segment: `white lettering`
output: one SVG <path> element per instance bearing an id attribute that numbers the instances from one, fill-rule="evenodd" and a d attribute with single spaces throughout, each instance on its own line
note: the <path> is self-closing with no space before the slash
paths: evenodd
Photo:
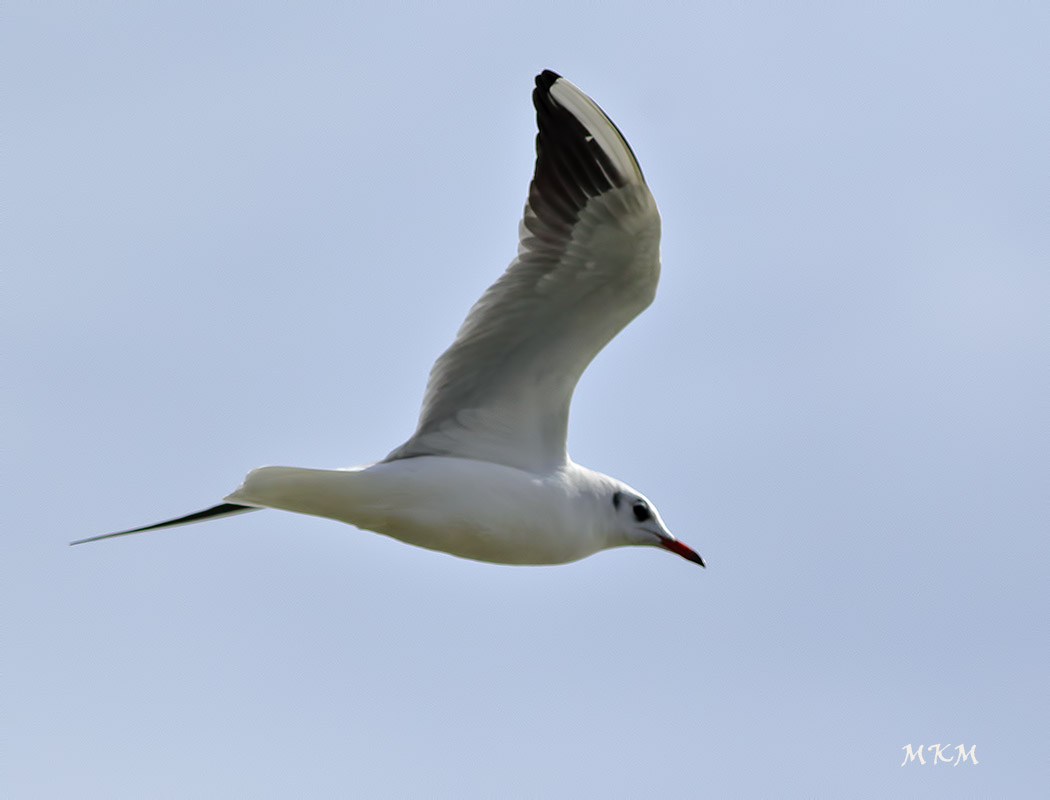
<path id="1" fill-rule="evenodd" d="M 912 745 L 909 744 L 901 748 L 906 751 L 904 760 L 901 765 L 902 767 L 910 761 L 914 761 L 916 757 L 919 759 L 920 764 L 926 764 L 925 760 L 923 756 L 923 745 L 920 745 L 917 752 L 912 750 Z"/>
<path id="2" fill-rule="evenodd" d="M 968 757 L 972 760 L 973 764 L 978 764 L 978 761 L 975 755 L 975 745 L 972 744 L 968 752 L 964 749 L 964 745 L 961 744 L 957 746 L 958 756 L 953 766 L 957 766 L 962 761 L 966 761 Z"/>
<path id="3" fill-rule="evenodd" d="M 905 766 L 910 762 L 918 761 L 922 766 L 928 762 L 923 753 L 930 757 L 930 762 L 935 765 L 939 763 L 951 763 L 955 766 L 968 761 L 975 765 L 979 763 L 976 753 L 976 745 L 971 745 L 968 750 L 964 744 L 955 745 L 935 743 L 915 746 L 908 744 L 901 748 L 905 753 L 901 766 Z"/>
<path id="4" fill-rule="evenodd" d="M 952 746 L 948 743 L 942 747 L 940 744 L 927 745 L 928 750 L 935 752 L 933 762 L 935 766 L 939 762 L 937 761 L 951 762 L 951 758 L 945 758 L 943 754 L 943 750 Z"/>

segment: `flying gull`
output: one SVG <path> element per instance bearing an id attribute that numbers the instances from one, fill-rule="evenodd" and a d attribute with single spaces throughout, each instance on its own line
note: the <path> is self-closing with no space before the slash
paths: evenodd
<path id="1" fill-rule="evenodd" d="M 574 463 L 565 450 L 571 395 L 582 373 L 599 351 L 653 300 L 659 276 L 660 217 L 630 146 L 604 112 L 573 84 L 548 69 L 536 78 L 533 99 L 537 114 L 536 165 L 519 231 L 518 256 L 469 312 L 456 337 L 431 370 L 416 431 L 409 440 L 375 463 L 335 471 L 270 465 L 251 470 L 240 487 L 212 508 L 160 523 L 80 540 L 76 544 L 269 508 L 330 518 L 422 547 L 485 562 L 526 565 L 559 564 L 577 560 L 607 548 L 630 545 L 658 546 L 704 567 L 703 558 L 669 532 L 652 502 L 625 483 Z"/>

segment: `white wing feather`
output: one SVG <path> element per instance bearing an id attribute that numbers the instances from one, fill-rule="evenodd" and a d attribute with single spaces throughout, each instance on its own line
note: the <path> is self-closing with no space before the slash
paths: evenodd
<path id="1" fill-rule="evenodd" d="M 583 371 L 598 352 L 653 300 L 659 275 L 660 222 L 656 205 L 627 142 L 600 108 L 572 84 L 549 70 L 537 77 L 533 96 L 538 123 L 536 168 L 522 222 L 518 255 L 506 271 L 473 306 L 452 345 L 438 358 L 430 374 L 418 427 L 413 437 L 387 457 L 387 461 L 424 455 L 456 456 L 506 465 L 537 473 L 547 473 L 568 462 L 565 443 L 571 395 Z"/>

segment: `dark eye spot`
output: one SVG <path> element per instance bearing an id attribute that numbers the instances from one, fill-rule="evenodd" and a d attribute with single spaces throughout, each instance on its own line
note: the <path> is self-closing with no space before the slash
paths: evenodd
<path id="1" fill-rule="evenodd" d="M 651 517 L 649 508 L 644 501 L 637 501 L 632 505 L 632 510 L 636 520 L 640 522 L 648 520 Z"/>
<path id="2" fill-rule="evenodd" d="M 613 505 L 615 509 L 619 508 L 622 498 L 623 492 L 617 491 L 613 494 L 612 499 Z"/>

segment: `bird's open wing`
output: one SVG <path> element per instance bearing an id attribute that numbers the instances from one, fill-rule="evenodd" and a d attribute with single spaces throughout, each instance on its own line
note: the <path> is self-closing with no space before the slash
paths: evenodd
<path id="1" fill-rule="evenodd" d="M 426 455 L 448 455 L 487 461 L 539 473 L 547 472 L 567 462 L 566 433 L 572 391 L 586 366 L 611 339 L 652 301 L 658 280 L 660 221 L 655 203 L 629 145 L 601 109 L 577 87 L 551 71 L 538 75 L 533 97 L 538 123 L 536 166 L 521 224 L 518 255 L 506 271 L 473 306 L 452 345 L 438 358 L 430 374 L 418 427 L 412 438 L 388 456 L 388 460 Z"/>
<path id="2" fill-rule="evenodd" d="M 95 536 L 71 542 L 70 545 L 75 545 L 147 531 L 197 522 L 212 518 L 259 510 L 260 507 L 229 503 L 222 503 L 205 510 L 162 522 L 127 530 Z"/>

